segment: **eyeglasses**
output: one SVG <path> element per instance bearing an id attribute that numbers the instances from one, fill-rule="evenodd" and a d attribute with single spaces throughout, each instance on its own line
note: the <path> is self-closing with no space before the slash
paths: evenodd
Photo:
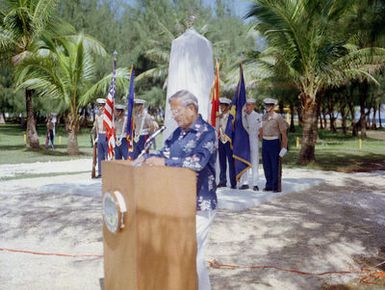
<path id="1" fill-rule="evenodd" d="M 176 109 L 172 109 L 170 110 L 173 116 L 180 115 L 185 109 L 185 107 L 183 107 Z"/>

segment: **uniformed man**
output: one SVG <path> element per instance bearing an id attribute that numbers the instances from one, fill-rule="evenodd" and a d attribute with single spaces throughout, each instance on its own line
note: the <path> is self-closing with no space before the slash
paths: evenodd
<path id="1" fill-rule="evenodd" d="M 121 159 L 127 160 L 128 158 L 128 145 L 126 137 L 127 135 L 126 131 L 127 123 L 127 118 L 124 113 L 125 107 L 125 105 L 120 104 L 116 104 L 115 107 L 115 123 L 116 145 L 114 151 L 115 149 L 115 159 L 118 160 L 123 160 Z"/>
<path id="2" fill-rule="evenodd" d="M 107 159 L 108 149 L 107 139 L 106 134 L 106 129 L 103 123 L 104 105 L 105 107 L 106 102 L 104 98 L 98 98 L 97 101 L 98 107 L 98 111 L 96 117 L 95 115 L 95 120 L 94 125 L 97 138 L 93 141 L 98 143 L 97 144 L 97 153 L 98 175 L 95 177 L 100 179 L 101 175 L 101 161 Z"/>
<path id="3" fill-rule="evenodd" d="M 253 187 L 254 192 L 259 190 L 258 186 L 259 176 L 258 170 L 259 168 L 259 140 L 258 136 L 262 121 L 261 115 L 254 110 L 256 105 L 256 101 L 252 98 L 248 98 L 245 105 L 244 109 L 242 113 L 242 122 L 243 126 L 249 135 L 250 153 L 252 168 L 247 172 L 243 174 L 240 181 L 241 185 L 240 189 L 249 189 L 249 175 L 251 175 L 251 181 L 250 183 Z"/>
<path id="4" fill-rule="evenodd" d="M 287 128 L 287 124 L 281 115 L 274 112 L 274 107 L 278 104 L 277 100 L 270 98 L 266 98 L 264 101 L 264 105 L 266 112 L 262 119 L 262 126 L 260 130 L 260 137 L 262 137 L 262 154 L 263 166 L 266 179 L 266 184 L 263 190 L 268 191 L 278 192 L 280 187 L 279 184 L 279 178 L 280 172 L 279 167 L 280 157 L 283 157 L 287 151 L 287 137 L 286 132 Z M 282 137 L 282 143 L 280 139 L 280 134 Z"/>
<path id="5" fill-rule="evenodd" d="M 219 98 L 220 106 L 220 114 L 218 118 L 217 127 L 217 131 L 219 131 L 218 150 L 220 170 L 220 178 L 219 183 L 217 187 L 227 187 L 227 163 L 229 167 L 229 175 L 231 188 L 236 188 L 236 179 L 234 163 L 233 155 L 233 151 L 231 148 L 230 140 L 225 134 L 227 124 L 229 115 L 229 109 L 231 104 L 231 100 L 226 98 Z"/>
<path id="6" fill-rule="evenodd" d="M 133 151 L 130 155 L 132 159 L 136 159 L 141 152 L 144 148 L 145 142 L 150 135 L 158 129 L 158 125 L 144 107 L 146 101 L 142 99 L 138 99 L 134 98 L 134 123 L 135 127 L 134 136 L 134 146 Z"/>

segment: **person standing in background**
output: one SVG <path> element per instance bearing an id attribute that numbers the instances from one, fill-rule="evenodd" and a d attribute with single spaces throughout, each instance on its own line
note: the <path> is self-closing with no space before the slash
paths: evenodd
<path id="1" fill-rule="evenodd" d="M 116 143 L 114 150 L 115 150 L 115 159 L 118 160 L 123 160 L 121 159 L 127 160 L 128 158 L 128 145 L 126 137 L 127 135 L 126 131 L 127 123 L 127 118 L 124 113 L 125 109 L 126 106 L 121 104 L 116 104 L 115 107 L 115 118 L 114 123 L 115 125 Z"/>
<path id="2" fill-rule="evenodd" d="M 136 159 L 144 148 L 145 142 L 152 133 L 155 132 L 158 125 L 154 119 L 147 111 L 144 107 L 146 101 L 142 99 L 138 99 L 134 98 L 134 123 L 135 127 L 134 136 L 133 152 L 130 153 L 131 159 Z"/>
<path id="3" fill-rule="evenodd" d="M 280 114 L 274 112 L 274 107 L 278 104 L 277 100 L 271 98 L 267 98 L 263 101 L 266 112 L 262 119 L 262 125 L 259 134 L 262 139 L 262 154 L 263 166 L 266 179 L 266 183 L 264 191 L 268 191 L 279 192 L 280 188 L 279 184 L 280 168 L 280 157 L 283 157 L 287 152 L 287 137 L 286 133 L 287 127 L 287 123 Z M 280 139 L 280 134 L 282 137 L 282 143 Z"/>
<path id="4" fill-rule="evenodd" d="M 259 179 L 259 171 L 258 173 L 259 165 L 259 137 L 258 139 L 259 130 L 262 124 L 262 119 L 260 114 L 255 111 L 256 101 L 252 98 L 247 98 L 245 106 L 242 116 L 242 122 L 243 126 L 249 135 L 250 150 L 250 154 L 252 167 L 249 171 L 243 174 L 240 181 L 241 185 L 240 189 L 249 189 L 249 173 L 251 173 L 251 183 L 254 191 L 259 191 L 258 183 Z"/>
<path id="5" fill-rule="evenodd" d="M 107 159 L 108 149 L 107 139 L 106 134 L 106 129 L 103 123 L 104 105 L 105 107 L 106 101 L 104 98 L 98 98 L 97 100 L 98 108 L 98 112 L 96 116 L 95 117 L 94 128 L 95 126 L 95 131 L 97 135 L 96 139 L 93 141 L 97 143 L 97 157 L 98 171 L 98 175 L 95 177 L 100 179 L 101 175 L 101 161 Z"/>
<path id="6" fill-rule="evenodd" d="M 231 146 L 231 142 L 225 134 L 227 124 L 229 115 L 229 109 L 231 104 L 231 100 L 226 98 L 219 98 L 220 108 L 220 113 L 218 118 L 217 127 L 217 131 L 219 131 L 218 149 L 218 153 L 220 169 L 219 182 L 217 187 L 227 187 L 227 163 L 229 167 L 229 173 L 230 185 L 232 189 L 236 189 L 236 178 L 234 164 L 233 156 L 233 152 Z"/>

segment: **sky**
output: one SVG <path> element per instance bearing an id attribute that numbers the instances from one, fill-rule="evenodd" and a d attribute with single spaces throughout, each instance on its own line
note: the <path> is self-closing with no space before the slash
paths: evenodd
<path id="1" fill-rule="evenodd" d="M 231 7 L 235 10 L 235 14 L 240 17 L 242 17 L 245 15 L 248 8 L 252 3 L 252 2 L 245 0 L 228 0 L 228 3 L 234 7 Z M 215 0 L 203 0 L 203 2 L 204 4 L 209 6 L 214 7 L 215 3 Z"/>

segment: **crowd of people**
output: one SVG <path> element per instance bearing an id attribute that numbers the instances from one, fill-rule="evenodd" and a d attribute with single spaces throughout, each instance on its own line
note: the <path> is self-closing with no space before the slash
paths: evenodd
<path id="1" fill-rule="evenodd" d="M 134 131 L 132 143 L 131 145 L 127 139 L 127 115 L 125 111 L 126 106 L 122 104 L 115 104 L 114 117 L 114 122 L 116 139 L 114 151 L 115 160 L 133 160 L 137 158 L 144 148 L 145 142 L 151 134 L 155 132 L 159 127 L 158 123 L 155 120 L 148 112 L 145 106 L 146 101 L 139 98 L 134 98 L 134 114 L 133 118 L 134 122 Z M 106 130 L 103 121 L 104 107 L 107 101 L 103 98 L 98 98 L 97 101 L 98 108 L 97 112 L 92 130 L 94 144 L 97 146 L 97 155 L 98 173 L 95 178 L 100 178 L 102 174 L 101 169 L 101 163 L 103 160 L 107 160 L 108 148 Z"/>

